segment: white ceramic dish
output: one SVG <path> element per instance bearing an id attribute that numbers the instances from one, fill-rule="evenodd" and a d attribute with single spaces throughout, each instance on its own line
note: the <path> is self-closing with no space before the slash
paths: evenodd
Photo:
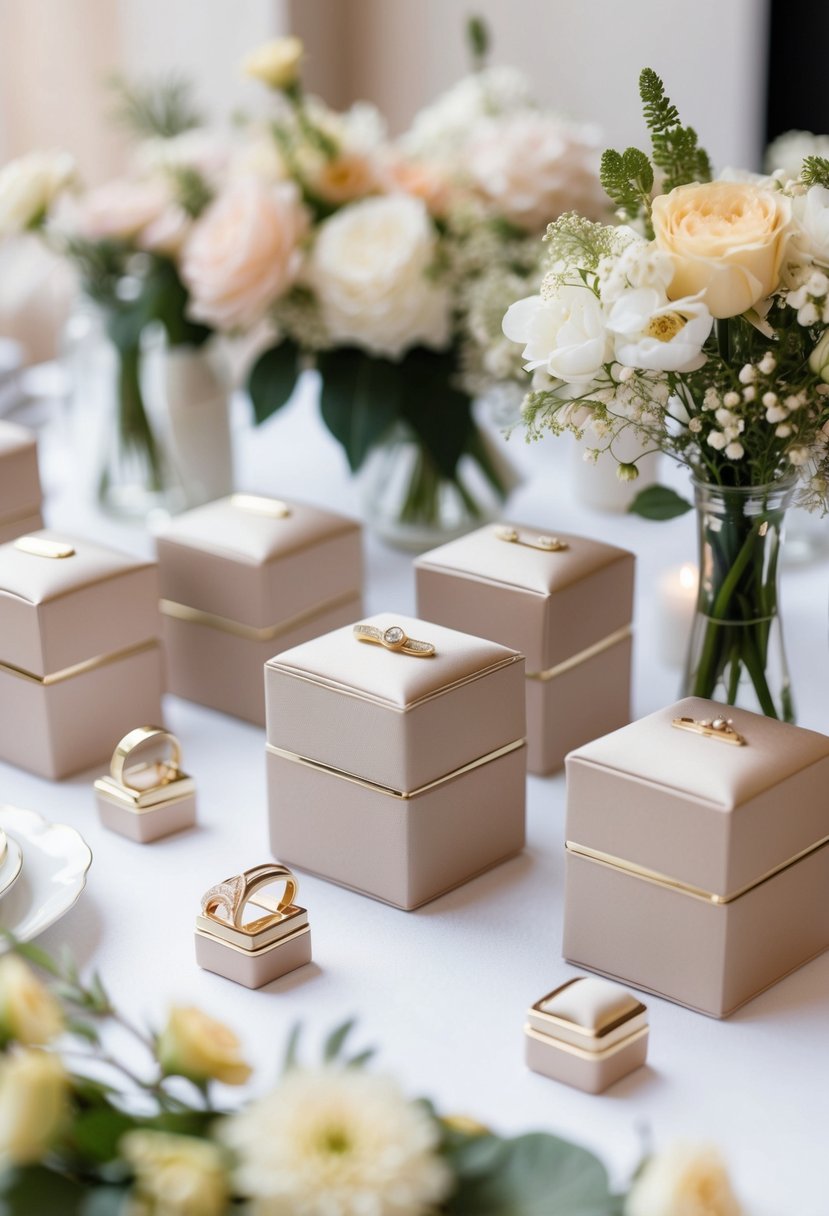
<path id="1" fill-rule="evenodd" d="M 0 862 L 0 897 L 5 895 L 18 878 L 21 871 L 23 860 L 21 848 L 14 838 L 3 833 L 6 847 Z"/>
<path id="2" fill-rule="evenodd" d="M 10 845 L 13 838 L 23 848 L 24 862 L 19 879 L 0 902 L 0 926 L 24 941 L 34 938 L 57 921 L 75 904 L 85 886 L 87 872 L 92 860 L 91 851 L 79 833 L 67 825 L 50 824 L 35 812 L 3 805 L 0 809 L 0 828 L 7 833 Z M 8 947 L 0 939 L 0 953 Z"/>

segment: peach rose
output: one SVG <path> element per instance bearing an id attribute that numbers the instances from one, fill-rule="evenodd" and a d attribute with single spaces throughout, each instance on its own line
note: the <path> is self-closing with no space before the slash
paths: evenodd
<path id="1" fill-rule="evenodd" d="M 309 158 L 300 157 L 300 170 L 314 193 L 326 201 L 335 204 L 343 204 L 377 192 L 381 183 L 377 166 L 372 157 L 360 151 L 344 151 L 331 159 L 320 156 Z"/>
<path id="2" fill-rule="evenodd" d="M 169 190 L 159 181 L 142 181 L 122 178 L 113 180 L 90 191 L 81 201 L 78 227 L 82 234 L 91 240 L 115 239 L 128 240 L 135 237 L 145 228 L 157 220 L 170 204 Z"/>
<path id="3" fill-rule="evenodd" d="M 740 315 L 777 288 L 791 215 L 790 200 L 776 191 L 751 182 L 719 182 L 683 185 L 654 200 L 652 214 L 656 244 L 673 258 L 674 275 L 667 293 L 672 300 L 704 292 L 703 300 L 715 319 Z"/>
<path id="4" fill-rule="evenodd" d="M 206 210 L 195 224 L 182 252 L 181 275 L 191 294 L 190 314 L 196 319 L 225 330 L 251 326 L 259 320 L 271 304 L 287 291 L 295 280 L 302 260 L 298 245 L 307 228 L 307 218 L 296 187 L 291 183 L 266 184 L 250 177 L 233 182 Z"/>

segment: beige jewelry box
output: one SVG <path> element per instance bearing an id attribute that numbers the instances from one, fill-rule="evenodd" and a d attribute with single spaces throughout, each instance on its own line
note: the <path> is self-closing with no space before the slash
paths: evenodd
<path id="1" fill-rule="evenodd" d="M 490 525 L 421 556 L 416 562 L 418 614 L 454 628 L 461 628 L 519 650 L 526 656 L 528 770 L 544 776 L 560 768 L 568 751 L 630 721 L 633 589 L 635 557 L 623 549 L 572 535 L 548 536 L 526 526 Z"/>
<path id="2" fill-rule="evenodd" d="M 41 504 L 42 496 L 38 467 L 36 439 L 30 432 L 21 427 L 6 421 L 0 421 L 0 544 L 24 534 L 42 529 Z"/>
<path id="3" fill-rule="evenodd" d="M 692 697 L 583 747 L 567 758 L 567 854 L 563 952 L 566 959 L 716 1017 L 724 1017 L 829 946 L 829 737 L 780 722 Z"/>
<path id="4" fill-rule="evenodd" d="M 54 780 L 93 766 L 110 756 L 116 743 L 137 721 L 160 721 L 163 677 L 159 632 L 157 566 L 91 542 L 44 530 L 0 546 L 0 758 Z"/>
<path id="5" fill-rule="evenodd" d="M 422 905 L 522 850 L 525 836 L 525 721 L 522 656 L 502 646 L 423 621 L 381 613 L 357 628 L 435 646 L 430 658 L 358 640 L 352 627 L 342 628 L 274 657 L 266 666 L 267 756 L 272 853 L 303 869 L 407 910 Z"/>
<path id="6" fill-rule="evenodd" d="M 200 507 L 173 518 L 157 538 L 169 692 L 260 724 L 265 723 L 263 666 L 273 654 L 355 619 L 361 612 L 362 559 L 361 530 L 355 522 L 309 505 L 239 494 Z"/>
<path id="7" fill-rule="evenodd" d="M 529 1068 L 553 1079 L 594 1094 L 600 1093 L 646 1062 L 649 1031 L 646 1006 L 620 986 L 598 977 L 576 977 L 543 998 L 529 1009 L 525 1029 L 525 1058 Z"/>

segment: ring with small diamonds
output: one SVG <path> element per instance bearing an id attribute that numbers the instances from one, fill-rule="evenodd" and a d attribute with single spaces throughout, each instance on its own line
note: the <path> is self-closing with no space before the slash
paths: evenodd
<path id="1" fill-rule="evenodd" d="M 394 624 L 384 629 L 366 624 L 360 624 L 353 627 L 353 636 L 359 641 L 382 645 L 386 649 L 415 657 L 433 657 L 436 653 L 436 647 L 431 643 L 410 638 L 400 626 Z"/>

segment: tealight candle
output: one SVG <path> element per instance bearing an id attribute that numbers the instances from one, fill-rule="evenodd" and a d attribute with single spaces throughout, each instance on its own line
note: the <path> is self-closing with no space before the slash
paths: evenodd
<path id="1" fill-rule="evenodd" d="M 687 563 L 680 567 L 667 570 L 660 578 L 658 586 L 659 610 L 657 628 L 657 646 L 661 661 L 666 665 L 680 670 L 685 664 L 697 595 L 699 576 L 695 565 Z"/>

